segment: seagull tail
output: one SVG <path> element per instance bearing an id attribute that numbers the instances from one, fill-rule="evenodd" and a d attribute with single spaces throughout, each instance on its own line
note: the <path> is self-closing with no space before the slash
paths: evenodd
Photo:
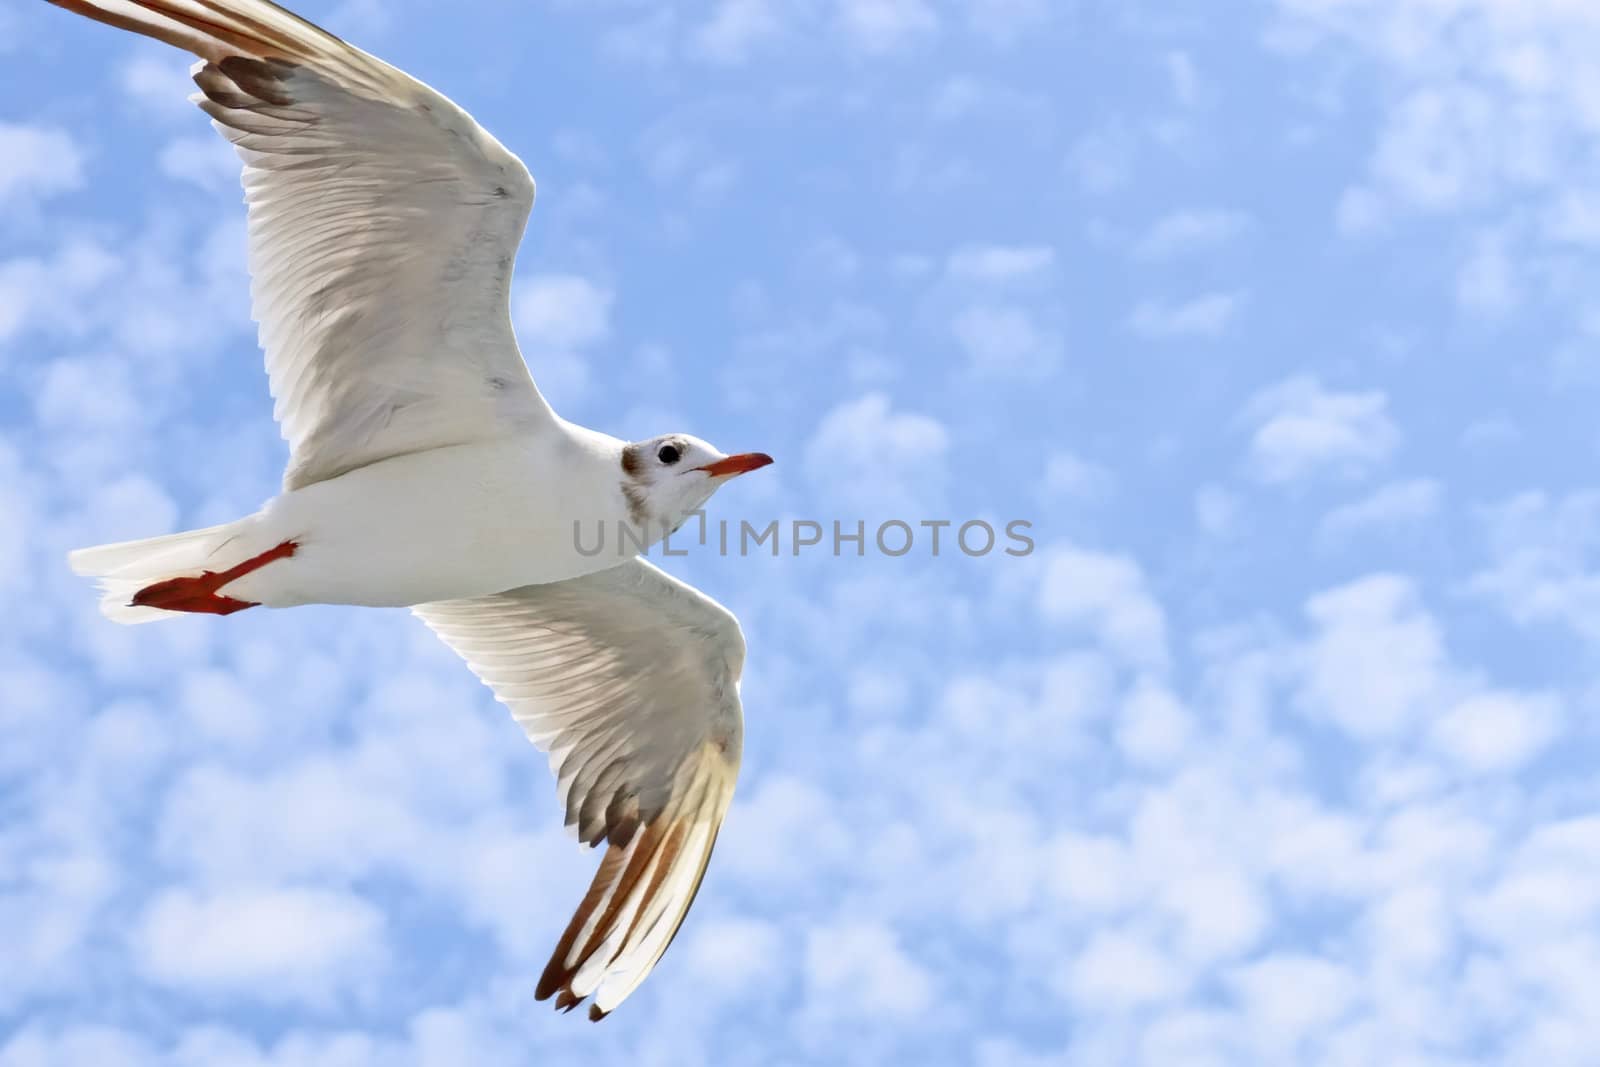
<path id="1" fill-rule="evenodd" d="M 183 612 L 132 603 L 139 593 L 156 583 L 201 574 L 213 566 L 212 561 L 219 550 L 247 533 L 254 516 L 237 522 L 156 537 L 79 549 L 68 553 L 68 564 L 76 574 L 98 579 L 102 595 L 100 609 L 106 617 L 122 624 L 144 623 L 175 616 Z"/>

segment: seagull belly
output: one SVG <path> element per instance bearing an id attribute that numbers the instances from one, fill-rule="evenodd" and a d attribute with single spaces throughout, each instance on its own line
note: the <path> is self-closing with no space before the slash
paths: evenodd
<path id="1" fill-rule="evenodd" d="M 575 528 L 622 522 L 626 507 L 610 470 L 587 471 L 583 462 L 554 464 L 520 442 L 495 442 L 447 447 L 388 459 L 282 495 L 270 503 L 259 516 L 262 539 L 293 541 L 298 547 L 294 557 L 252 573 L 229 587 L 228 594 L 275 608 L 311 603 L 401 606 L 494 593 L 521 586 L 562 580 L 605 569 L 622 561 L 614 552 L 588 556 L 579 551 Z"/>

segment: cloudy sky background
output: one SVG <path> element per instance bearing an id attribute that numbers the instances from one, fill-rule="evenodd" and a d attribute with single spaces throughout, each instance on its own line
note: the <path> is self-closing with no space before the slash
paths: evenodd
<path id="1" fill-rule="evenodd" d="M 1244 0 L 1214 5 L 1036 0 L 468 0 L 450 6 L 357 0 L 303 12 L 441 88 L 529 162 L 541 189 L 518 270 L 514 316 L 535 376 L 564 415 L 626 437 L 681 429 L 780 461 L 714 500 L 713 518 L 1033 520 L 1034 555 L 723 559 L 703 552 L 668 565 L 733 608 L 747 631 L 745 772 L 703 892 L 675 946 L 642 989 L 601 1027 L 532 1002 L 536 975 L 594 862 L 565 836 L 542 758 L 453 657 L 405 613 L 312 608 L 118 629 L 63 565 L 67 548 L 232 519 L 274 493 L 284 457 L 249 324 L 236 163 L 189 105 L 185 58 L 33 2 L 0 10 L 0 814 L 0 1065 L 385 1066 L 586 1063 L 1592 1064 L 1600 992 L 1600 801 L 1596 671 L 1600 634 L 1600 268 L 1600 7 L 1557 0 Z"/>

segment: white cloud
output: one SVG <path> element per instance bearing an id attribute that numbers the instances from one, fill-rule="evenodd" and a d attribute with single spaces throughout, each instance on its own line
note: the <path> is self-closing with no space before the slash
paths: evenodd
<path id="1" fill-rule="evenodd" d="M 1203 81 L 1190 54 L 1184 51 L 1175 49 L 1168 52 L 1164 58 L 1175 101 L 1181 108 L 1190 109 L 1197 107 L 1206 95 Z"/>
<path id="2" fill-rule="evenodd" d="M 787 946 L 777 925 L 769 921 L 749 918 L 720 918 L 696 924 L 692 938 L 683 950 L 686 966 L 697 985 L 725 996 L 754 996 L 777 979 L 785 970 L 783 960 L 791 949 Z"/>
<path id="3" fill-rule="evenodd" d="M 1437 213 L 1457 208 L 1486 195 L 1482 184 L 1491 179 L 1492 160 L 1486 153 L 1491 150 L 1492 104 L 1479 90 L 1460 86 L 1418 89 L 1398 104 L 1377 147 L 1372 163 L 1375 180 L 1407 206 Z"/>
<path id="4" fill-rule="evenodd" d="M 782 773 L 773 773 L 739 797 L 717 844 L 717 864 L 764 895 L 777 894 L 789 895 L 806 887 L 805 874 L 852 862 L 853 839 L 830 798 L 816 784 Z M 788 844 L 801 837 L 809 842 L 804 856 Z"/>
<path id="5" fill-rule="evenodd" d="M 1102 195 L 1121 189 L 1129 182 L 1137 150 L 1136 138 L 1130 130 L 1120 125 L 1105 125 L 1080 136 L 1069 149 L 1066 162 L 1067 171 L 1087 192 Z"/>
<path id="6" fill-rule="evenodd" d="M 987 283 L 1005 283 L 1036 279 L 1053 271 L 1056 263 L 1055 249 L 1042 245 L 970 245 L 958 249 L 949 256 L 946 268 L 948 276 L 954 280 Z"/>
<path id="7" fill-rule="evenodd" d="M 1508 251 L 1506 238 L 1488 234 L 1480 238 L 1472 252 L 1460 268 L 1457 279 L 1457 303 L 1464 309 L 1485 318 L 1499 318 L 1516 309 L 1521 300 L 1518 281 L 1518 269 L 1512 253 Z"/>
<path id="8" fill-rule="evenodd" d="M 1400 433 L 1388 413 L 1388 398 L 1382 391 L 1342 392 L 1327 390 L 1312 376 L 1295 376 L 1257 393 L 1246 406 L 1244 419 L 1255 426 L 1250 445 L 1250 462 L 1258 478 L 1271 484 L 1298 481 L 1317 475 L 1330 473 L 1348 477 L 1365 474 L 1385 462 L 1399 445 Z"/>
<path id="9" fill-rule="evenodd" d="M 1341 543 L 1363 533 L 1415 527 L 1436 515 L 1441 505 L 1442 489 L 1438 483 L 1430 479 L 1414 479 L 1384 485 L 1366 497 L 1333 510 L 1322 519 L 1318 528 L 1319 537 L 1331 543 Z"/>
<path id="10" fill-rule="evenodd" d="M 222 138 L 213 134 L 173 139 L 162 151 L 159 162 L 163 173 L 173 179 L 191 183 L 207 190 L 233 192 L 240 188 L 241 163 L 231 145 Z"/>
<path id="11" fill-rule="evenodd" d="M 1255 1040 L 1264 1055 L 1279 1062 L 1297 1061 L 1311 1051 L 1305 1044 L 1314 1033 L 1319 1034 L 1351 1010 L 1358 998 L 1358 984 L 1348 971 L 1337 965 L 1311 955 L 1277 954 L 1240 967 L 1229 975 L 1229 983 L 1248 1014 Z"/>
<path id="12" fill-rule="evenodd" d="M 181 707 L 191 727 L 220 748 L 257 749 L 267 740 L 271 718 L 258 702 L 248 686 L 229 672 L 202 668 L 185 677 L 182 687 Z"/>
<path id="13" fill-rule="evenodd" d="M 647 130 L 640 143 L 640 149 L 646 168 L 653 180 L 678 192 L 707 202 L 719 199 L 735 186 L 739 171 L 737 163 L 700 131 L 688 129 L 679 123 L 664 121 Z M 679 217 L 679 226 L 684 225 Z"/>
<path id="14" fill-rule="evenodd" d="M 534 275 L 519 285 L 513 300 L 514 317 L 518 329 L 531 343 L 555 347 L 575 348 L 589 345 L 606 339 L 610 332 L 610 310 L 613 298 L 609 291 L 579 275 Z"/>
<path id="15" fill-rule="evenodd" d="M 83 183 L 83 151 L 68 131 L 47 127 L 0 122 L 0 204 L 13 209 L 80 187 Z"/>
<path id="16" fill-rule="evenodd" d="M 733 64 L 745 62 L 757 45 L 776 36 L 782 30 L 782 20 L 772 0 L 721 0 L 711 17 L 695 31 L 693 38 L 696 53 L 715 62 Z"/>
<path id="17" fill-rule="evenodd" d="M 1120 838 L 1087 836 L 1067 831 L 1056 836 L 1048 848 L 1047 885 L 1054 898 L 1075 911 L 1092 916 L 1118 911 L 1127 906 L 1142 889 L 1136 882 L 1133 860 Z"/>
<path id="18" fill-rule="evenodd" d="M 1094 934 L 1087 945 L 1070 966 L 1065 979 L 1065 992 L 1086 1009 L 1094 1011 L 1131 1009 L 1170 999 L 1182 991 L 1185 982 L 1183 974 L 1166 955 L 1143 938 L 1126 932 L 1102 931 Z"/>
<path id="19" fill-rule="evenodd" d="M 1018 89 L 1002 81 L 962 74 L 947 78 L 937 86 L 931 96 L 930 114 L 936 120 L 945 124 L 968 120 L 973 122 L 973 128 L 979 128 L 979 124 L 991 128 L 1000 124 L 1016 126 L 1027 136 L 1049 128 L 1052 123 L 1052 107 L 1048 96 Z"/>
<path id="20" fill-rule="evenodd" d="M 613 292 L 584 277 L 566 274 L 539 274 L 515 285 L 511 302 L 514 325 L 540 390 L 559 409 L 563 399 L 575 400 L 583 395 L 589 386 L 588 360 L 585 351 L 610 337 Z"/>
<path id="21" fill-rule="evenodd" d="M 1245 304 L 1246 298 L 1242 291 L 1211 293 L 1174 304 L 1149 299 L 1137 305 L 1129 317 L 1129 327 L 1139 336 L 1154 340 L 1165 340 L 1185 338 L 1213 338 L 1225 333 Z"/>
<path id="22" fill-rule="evenodd" d="M 870 52 L 885 52 L 899 49 L 937 30 L 939 21 L 935 11 L 923 0 L 835 0 L 839 19 L 847 36 L 863 49 Z"/>
<path id="23" fill-rule="evenodd" d="M 1465 920 L 1475 934 L 1505 950 L 1532 949 L 1570 937 L 1573 931 L 1589 928 L 1600 918 L 1600 890 L 1592 876 L 1593 864 L 1600 853 L 1600 817 L 1590 814 L 1578 818 L 1554 820 L 1536 829 L 1505 858 L 1491 883 L 1475 894 L 1463 909 Z"/>
<path id="24" fill-rule="evenodd" d="M 951 328 L 958 343 L 965 353 L 973 370 L 982 375 L 1004 377 L 1041 378 L 1047 376 L 1059 363 L 1064 346 L 1061 336 L 1037 323 L 1032 313 L 1016 304 L 980 304 L 966 307 L 952 321 Z"/>
<path id="25" fill-rule="evenodd" d="M 1526 230 L 1512 246 L 1478 240 L 1456 280 L 1458 302 L 1473 315 L 1501 316 L 1517 305 L 1525 275 L 1550 253 L 1594 238 L 1596 214 L 1583 207 L 1597 176 L 1587 147 L 1600 129 L 1600 102 L 1590 58 L 1600 47 L 1600 27 L 1589 5 L 1561 0 L 1452 0 L 1446 4 L 1422 0 L 1277 0 L 1283 17 L 1274 39 L 1301 70 L 1325 71 L 1310 60 L 1327 54 L 1333 68 L 1347 69 L 1351 52 L 1373 77 L 1337 81 L 1361 87 L 1366 103 L 1380 117 L 1363 175 L 1354 175 L 1338 206 L 1340 230 L 1356 235 L 1418 215 L 1471 217 L 1493 231 Z"/>
<path id="26" fill-rule="evenodd" d="M 200 895 L 185 889 L 169 889 L 155 896 L 131 931 L 136 961 L 142 973 L 153 981 L 203 994 L 221 994 L 270 1001 L 300 999 L 313 1004 L 325 1003 L 336 994 L 378 981 L 385 958 L 384 919 L 367 901 L 344 892 L 304 888 L 240 889 Z"/>
<path id="27" fill-rule="evenodd" d="M 904 952 L 892 930 L 880 924 L 862 921 L 845 921 L 812 929 L 807 935 L 804 968 L 808 1009 L 825 1017 L 837 1016 L 907 1020 L 921 1018 L 933 1002 L 936 986 L 929 972 Z"/>
<path id="28" fill-rule="evenodd" d="M 1544 212 L 1540 228 L 1541 236 L 1558 245 L 1572 245 L 1591 248 L 1600 243 L 1600 197 L 1590 188 L 1567 188 L 1558 193 L 1552 203 Z"/>
<path id="29" fill-rule="evenodd" d="M 181 55 L 165 48 L 137 52 L 118 72 L 119 89 L 138 107 L 129 110 L 136 117 L 147 119 L 155 117 L 167 122 L 196 122 L 197 108 L 186 99 L 194 87 L 188 73 L 188 63 Z"/>
<path id="30" fill-rule="evenodd" d="M 999 45 L 1010 45 L 1023 38 L 1028 32 L 1037 30 L 1053 15 L 1050 0 L 964 0 L 968 23 L 978 34 Z"/>
<path id="31" fill-rule="evenodd" d="M 1061 546 L 1048 552 L 1038 594 L 1038 610 L 1047 621 L 1079 627 L 1094 635 L 1134 666 L 1159 669 L 1167 663 L 1165 615 L 1148 590 L 1139 565 L 1128 557 Z"/>
<path id="32" fill-rule="evenodd" d="M 0 1064 L 4 1067 L 75 1067 L 85 1063 L 117 1064 L 126 1067 L 155 1067 L 159 1058 L 141 1036 L 110 1026 L 86 1023 L 52 1034 L 36 1026 L 26 1026 L 11 1034 L 0 1050 Z"/>
<path id="33" fill-rule="evenodd" d="M 861 272 L 861 257 L 855 249 L 841 239 L 831 236 L 825 236 L 817 239 L 802 251 L 799 257 L 801 269 L 814 276 L 836 283 L 847 283 L 855 280 Z"/>
<path id="34" fill-rule="evenodd" d="M 1484 519 L 1492 555 L 1491 563 L 1472 578 L 1469 589 L 1497 603 L 1519 625 L 1549 622 L 1565 625 L 1589 641 L 1600 641 L 1600 566 L 1594 562 L 1600 555 L 1600 491 L 1588 490 L 1554 498 L 1542 493 L 1522 493 L 1487 510 Z"/>
<path id="35" fill-rule="evenodd" d="M 1133 245 L 1132 253 L 1136 259 L 1154 262 L 1165 262 L 1224 245 L 1238 238 L 1251 224 L 1250 216 L 1238 211 L 1213 209 L 1176 212 L 1158 219 Z"/>
<path id="36" fill-rule="evenodd" d="M 0 263 L 0 342 L 8 341 L 31 328 L 73 334 L 83 331 L 85 324 L 82 309 L 87 292 L 105 281 L 123 262 L 99 245 L 81 241 L 66 241 L 49 259 L 21 258 Z"/>
<path id="37" fill-rule="evenodd" d="M 1433 743 L 1466 771 L 1490 773 L 1517 770 L 1533 758 L 1553 740 L 1562 724 L 1557 705 L 1551 697 L 1492 691 L 1474 694 L 1459 702 L 1434 723 L 1431 732 Z"/>
<path id="38" fill-rule="evenodd" d="M 1187 751 L 1194 729 L 1193 717 L 1168 689 L 1143 680 L 1132 692 L 1122 706 L 1116 731 L 1118 744 L 1130 763 L 1151 766 L 1168 766 L 1176 764 Z"/>
<path id="39" fill-rule="evenodd" d="M 630 11 L 627 18 L 611 24 L 601 36 L 600 51 L 608 59 L 621 66 L 655 69 L 664 67 L 674 59 L 678 13 L 671 6 L 644 7 L 645 13 L 634 17 Z"/>
<path id="40" fill-rule="evenodd" d="M 1177 945 L 1185 957 L 1198 963 L 1213 964 L 1220 960 L 1236 957 L 1252 949 L 1268 932 L 1271 909 L 1252 872 L 1241 866 L 1213 863 L 1173 878 L 1164 886 L 1162 905 L 1179 923 Z"/>
<path id="41" fill-rule="evenodd" d="M 1217 485 L 1204 485 L 1195 491 L 1194 504 L 1195 519 L 1201 530 L 1210 537 L 1225 537 L 1234 531 L 1242 508 L 1239 496 Z"/>
<path id="42" fill-rule="evenodd" d="M 944 424 L 929 416 L 893 410 L 886 394 L 874 392 L 836 406 L 824 416 L 806 448 L 806 469 L 813 484 L 874 514 L 886 511 L 915 511 L 919 503 L 930 503 L 943 483 L 949 439 Z"/>
<path id="43" fill-rule="evenodd" d="M 1370 907 L 1367 924 L 1372 941 L 1372 950 L 1381 962 L 1384 970 L 1395 970 L 1420 977 L 1446 961 L 1457 942 L 1457 919 L 1453 900 L 1436 886 L 1407 886 L 1385 895 Z"/>
<path id="44" fill-rule="evenodd" d="M 1301 705 L 1314 715 L 1327 719 L 1355 738 L 1370 740 L 1395 735 L 1438 706 L 1448 680 L 1443 645 L 1435 620 L 1427 613 L 1407 579 L 1379 574 L 1318 594 L 1309 600 L 1306 611 L 1316 630 L 1305 650 L 1305 678 L 1300 696 Z"/>
<path id="45" fill-rule="evenodd" d="M 1102 465 L 1070 452 L 1058 451 L 1048 457 L 1040 487 L 1040 496 L 1045 499 L 1068 498 L 1083 500 L 1104 496 L 1112 490 L 1115 480 L 1110 470 Z"/>

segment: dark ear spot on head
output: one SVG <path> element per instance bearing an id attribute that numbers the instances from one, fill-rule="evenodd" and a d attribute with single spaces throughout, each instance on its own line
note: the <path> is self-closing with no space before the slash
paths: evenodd
<path id="1" fill-rule="evenodd" d="M 621 458 L 621 465 L 624 473 L 631 477 L 636 476 L 641 468 L 640 452 L 636 445 L 628 445 L 623 448 Z"/>

